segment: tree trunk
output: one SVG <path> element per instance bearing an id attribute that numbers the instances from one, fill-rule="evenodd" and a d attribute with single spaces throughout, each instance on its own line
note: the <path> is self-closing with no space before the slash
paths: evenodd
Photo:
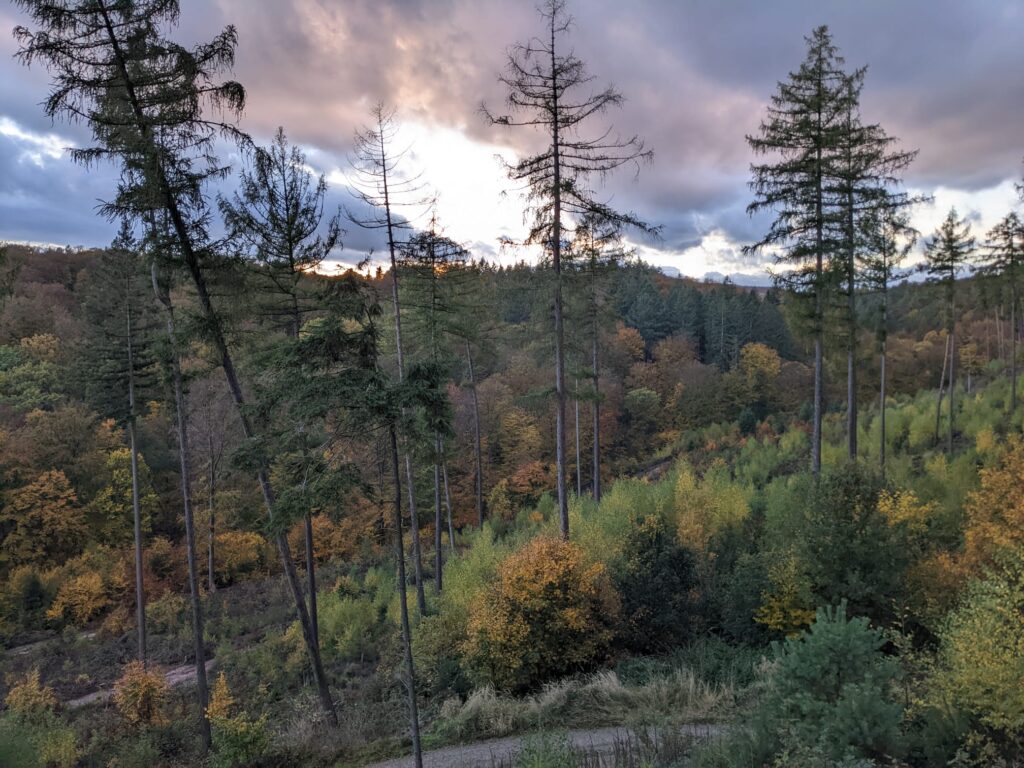
<path id="1" fill-rule="evenodd" d="M 883 338 L 881 347 L 880 366 L 881 371 L 880 380 L 880 466 L 883 477 L 885 472 L 886 456 L 886 374 L 887 342 Z"/>
<path id="2" fill-rule="evenodd" d="M 592 358 L 594 389 L 594 397 L 592 409 L 593 423 L 592 472 L 592 494 L 595 501 L 600 501 L 601 495 L 601 482 L 600 423 L 599 354 L 596 321 L 592 341 Z"/>
<path id="3" fill-rule="evenodd" d="M 450 549 L 453 556 L 456 552 L 455 541 L 455 533 L 453 525 L 453 519 L 452 502 L 448 477 L 446 460 L 443 456 L 442 461 L 442 473 L 444 485 L 444 489 Z"/>
<path id="4" fill-rule="evenodd" d="M 307 512 L 304 518 L 304 537 L 307 579 L 309 594 L 309 611 L 314 640 L 319 647 L 319 633 L 317 599 L 316 567 L 314 553 L 314 540 L 311 514 Z"/>
<path id="5" fill-rule="evenodd" d="M 151 267 L 154 290 L 158 299 L 164 304 L 168 342 L 170 346 L 170 370 L 174 393 L 176 434 L 179 446 L 179 463 L 183 510 L 186 538 L 186 552 L 193 630 L 193 649 L 195 660 L 197 699 L 199 710 L 199 725 L 204 751 L 208 751 L 212 741 L 210 724 L 206 712 L 209 698 L 204 639 L 204 625 L 195 542 L 195 533 L 191 486 L 191 454 L 188 440 L 187 411 L 183 380 L 177 348 L 173 310 L 169 296 L 161 296 L 156 277 L 156 268 L 154 263 Z M 211 469 L 210 506 L 211 510 L 209 561 L 211 593 L 213 589 L 213 454 L 211 449 L 210 465 Z"/>
<path id="6" fill-rule="evenodd" d="M 936 445 L 939 444 L 941 424 L 941 407 L 944 394 L 944 386 L 946 379 L 946 374 L 949 355 L 949 335 L 945 340 L 943 364 L 938 387 L 936 413 L 936 420 L 934 441 Z"/>
<path id="7" fill-rule="evenodd" d="M 576 493 L 577 497 L 582 497 L 582 475 L 581 456 L 580 433 L 580 405 L 578 395 L 578 380 L 576 383 L 576 397 L 574 401 L 575 419 L 575 443 L 576 465 Z"/>
<path id="8" fill-rule="evenodd" d="M 480 420 L 479 402 L 473 360 L 469 343 L 467 341 L 466 348 L 473 408 L 474 436 L 475 464 L 475 487 L 478 527 L 482 528 L 484 521 L 482 444 Z"/>
<path id="9" fill-rule="evenodd" d="M 144 583 L 144 565 L 142 525 L 140 504 L 135 420 L 132 414 L 128 421 L 128 428 L 130 452 L 133 518 L 134 530 L 135 566 L 137 640 L 137 652 L 139 660 L 144 666 L 147 662 L 147 641 L 145 608 L 146 602 Z"/>
<path id="10" fill-rule="evenodd" d="M 1016 415 L 1017 392 L 1017 340 L 1018 332 L 1016 316 L 1017 304 L 1016 290 L 1014 285 L 1011 298 L 1011 334 L 1010 353 L 1011 359 L 1010 363 L 1011 385 L 1010 410 L 1011 418 Z"/>
<path id="11" fill-rule="evenodd" d="M 176 238 L 180 255 L 195 287 L 200 309 L 206 323 L 210 341 L 217 352 L 243 428 L 244 437 L 249 441 L 256 436 L 245 408 L 245 400 L 218 316 L 213 306 L 189 227 L 182 212 L 177 195 L 166 175 L 161 154 L 135 90 L 135 81 L 126 64 L 126 60 L 106 9 L 102 8 L 106 32 L 113 51 L 114 62 L 127 96 L 136 125 L 148 146 L 156 190 L 161 198 Z M 337 716 L 325 676 L 318 647 L 315 640 L 287 541 L 283 533 L 276 536 L 281 559 L 291 590 L 319 692 L 322 707 L 329 724 L 336 728 L 338 723 Z M 261 468 L 257 475 L 268 516 L 273 521 L 274 494 L 265 468 Z"/>
<path id="12" fill-rule="evenodd" d="M 954 423 L 955 390 L 956 380 L 956 350 L 955 327 L 955 319 L 952 319 L 950 325 L 949 339 L 950 343 L 949 376 L 949 418 L 947 442 L 947 453 L 952 455 L 953 447 Z M 951 306 L 951 318 L 954 310 L 954 306 Z"/>
<path id="13" fill-rule="evenodd" d="M 411 632 L 408 607 L 401 507 L 401 482 L 396 431 L 393 425 L 390 430 L 391 454 L 391 462 L 393 470 L 394 494 L 393 506 L 396 543 L 396 548 L 402 636 L 406 676 L 405 681 L 415 768 L 422 768 L 422 761 L 416 692 L 415 671 L 411 643 Z"/>
<path id="14" fill-rule="evenodd" d="M 557 495 L 561 535 L 564 540 L 569 540 L 569 523 L 566 481 L 566 408 L 564 349 L 564 332 L 561 254 L 561 176 L 559 106 L 558 108 L 559 92 L 557 60 L 555 54 L 556 17 L 552 13 L 551 34 L 551 70 L 553 74 L 552 97 L 552 149 L 553 177 L 552 181 L 553 199 L 551 247 L 555 286 L 554 293 L 555 377 L 556 401 L 556 469 Z"/>
<path id="15" fill-rule="evenodd" d="M 434 495 L 434 514 L 435 582 L 435 589 L 437 594 L 441 594 L 443 587 L 443 579 L 442 534 L 443 526 L 441 492 L 441 439 L 439 434 L 435 433 L 435 459 L 433 467 Z"/>
<path id="16" fill-rule="evenodd" d="M 216 593 L 215 572 L 215 551 L 216 517 L 215 497 L 216 487 L 216 468 L 215 464 L 212 433 L 208 436 L 209 458 L 209 486 L 208 501 L 209 523 L 209 536 L 207 557 L 208 561 L 208 589 L 211 594 Z"/>

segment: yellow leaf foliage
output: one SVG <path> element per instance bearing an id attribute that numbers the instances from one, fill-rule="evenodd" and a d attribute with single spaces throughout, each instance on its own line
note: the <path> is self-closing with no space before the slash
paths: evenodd
<path id="1" fill-rule="evenodd" d="M 101 575 L 93 571 L 89 571 L 72 577 L 61 586 L 53 603 L 47 611 L 47 617 L 53 619 L 66 619 L 80 627 L 85 625 L 109 607 L 110 601 Z"/>
<path id="2" fill-rule="evenodd" d="M 478 677 L 502 689 L 525 690 L 551 679 L 590 667 L 603 658 L 612 640 L 619 611 L 619 598 L 602 563 L 588 563 L 582 550 L 574 544 L 550 537 L 537 537 L 499 564 L 495 583 L 474 601 L 470 610 L 465 655 Z"/>
<path id="3" fill-rule="evenodd" d="M 750 512 L 745 490 L 729 481 L 726 465 L 719 459 L 710 467 L 702 480 L 698 481 L 690 468 L 685 465 L 681 465 L 675 491 L 675 503 L 677 514 L 679 539 L 685 545 L 699 552 L 706 552 L 709 541 L 714 535 L 728 526 L 742 522 Z"/>
<path id="4" fill-rule="evenodd" d="M 979 489 L 968 497 L 965 511 L 966 515 L 964 560 L 967 567 L 972 573 L 979 573 L 996 559 L 1001 552 L 1019 552 L 1024 550 L 1024 441 L 1016 437 L 1011 439 L 997 466 L 980 471 L 981 484 Z"/>
<path id="5" fill-rule="evenodd" d="M 936 508 L 935 503 L 922 503 L 913 491 L 894 491 L 884 490 L 879 494 L 878 503 L 878 510 L 891 526 L 904 525 L 909 532 L 916 533 L 923 533 L 927 528 L 928 520 L 934 515 Z"/>
<path id="6" fill-rule="evenodd" d="M 163 711 L 169 688 L 164 674 L 160 670 L 153 668 L 147 669 L 140 661 L 132 661 L 126 665 L 121 676 L 114 686 L 114 702 L 123 718 L 131 725 L 154 725 L 167 722 Z"/>
<path id="7" fill-rule="evenodd" d="M 14 685 L 8 693 L 4 701 L 6 706 L 15 716 L 24 721 L 33 721 L 48 713 L 53 712 L 57 707 L 58 701 L 52 688 L 41 684 L 39 668 L 33 668 L 21 681 Z"/>
<path id="8" fill-rule="evenodd" d="M 811 603 L 809 587 L 795 555 L 790 554 L 772 563 L 768 569 L 772 590 L 762 595 L 762 603 L 755 613 L 755 621 L 775 631 L 791 636 L 797 635 L 814 621 L 815 613 Z"/>

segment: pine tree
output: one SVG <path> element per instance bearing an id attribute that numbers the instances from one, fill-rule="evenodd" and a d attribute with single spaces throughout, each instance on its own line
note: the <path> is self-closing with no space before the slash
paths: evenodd
<path id="1" fill-rule="evenodd" d="M 231 199 L 220 198 L 220 208 L 232 240 L 240 246 L 256 279 L 260 312 L 272 322 L 282 324 L 287 336 L 293 340 L 298 338 L 305 316 L 318 307 L 310 285 L 317 282 L 316 271 L 340 241 L 339 212 L 324 221 L 324 202 L 327 186 L 323 175 L 316 179 L 307 171 L 306 157 L 299 148 L 289 144 L 283 128 L 279 128 L 270 146 L 253 152 L 251 168 L 242 171 L 238 190 Z M 304 536 L 310 620 L 315 641 L 319 642 L 312 516 L 308 511 L 304 517 Z M 301 434 L 306 426 L 300 422 L 293 426 Z"/>
<path id="2" fill-rule="evenodd" d="M 355 146 L 349 160 L 353 173 L 351 189 L 365 210 L 348 212 L 349 219 L 358 226 L 372 230 L 383 230 L 387 239 L 394 320 L 398 376 L 400 382 L 405 374 L 405 351 L 403 342 L 398 263 L 405 236 L 412 226 L 412 219 L 430 208 L 432 204 L 417 176 L 404 173 L 404 162 L 407 151 L 394 149 L 399 132 L 394 112 L 379 104 L 372 109 L 373 125 L 358 131 L 355 137 Z M 406 445 L 404 451 L 407 491 L 412 532 L 411 547 L 416 579 L 417 605 L 421 616 L 426 612 L 416 495 L 410 445 Z"/>
<path id="3" fill-rule="evenodd" d="M 594 214 L 603 220 L 652 232 L 652 228 L 633 214 L 618 212 L 596 198 L 588 185 L 590 177 L 603 176 L 625 165 L 649 161 L 653 155 L 636 136 L 623 140 L 613 137 L 609 129 L 589 139 L 581 133 L 589 118 L 621 105 L 624 97 L 612 87 L 589 95 L 583 90 L 591 80 L 582 61 L 562 41 L 572 25 L 564 0 L 546 0 L 538 9 L 544 22 L 543 37 L 535 37 L 511 48 L 506 73 L 498 78 L 508 91 L 507 104 L 511 114 L 498 115 L 483 107 L 483 113 L 492 125 L 540 128 L 547 135 L 547 148 L 506 166 L 510 179 L 525 183 L 525 196 L 533 217 L 525 243 L 542 245 L 550 256 L 553 275 L 554 352 L 555 362 L 557 496 L 562 537 L 569 538 L 568 503 L 566 484 L 566 411 L 565 350 L 563 306 L 563 242 L 571 232 L 571 218 Z"/>
<path id="4" fill-rule="evenodd" d="M 941 286 L 945 301 L 945 321 L 947 333 L 949 368 L 949 418 L 947 440 L 947 451 L 952 454 L 955 425 L 956 345 L 956 281 L 967 269 L 975 250 L 976 242 L 972 236 L 969 221 L 959 218 L 954 207 L 926 244 L 925 251 L 925 260 L 920 269 L 926 274 L 928 282 Z M 941 381 L 940 388 L 939 406 L 941 406 Z"/>
<path id="5" fill-rule="evenodd" d="M 1010 309 L 1010 375 L 1011 381 L 1010 412 L 1011 416 L 1015 415 L 1017 400 L 1017 356 L 1018 328 L 1020 320 L 1019 308 L 1021 284 L 1024 279 L 1024 223 L 1014 211 L 1007 215 L 990 230 L 985 245 L 988 255 L 980 273 L 997 281 L 1000 286 L 1008 289 Z"/>
<path id="6" fill-rule="evenodd" d="M 861 220 L 859 226 L 865 247 L 860 257 L 863 283 L 868 291 L 879 294 L 879 314 L 876 326 L 876 337 L 879 345 L 880 367 L 879 399 L 880 429 L 879 462 L 884 474 L 886 461 L 886 406 L 887 360 L 889 289 L 901 275 L 900 265 L 907 258 L 917 242 L 918 233 L 910 227 L 907 213 L 898 209 L 885 208 L 872 211 Z"/>
<path id="7" fill-rule="evenodd" d="M 583 306 L 579 313 L 578 322 L 582 325 L 584 336 L 589 337 L 589 369 L 582 372 L 591 379 L 592 389 L 584 395 L 591 403 L 592 431 L 591 482 L 592 497 L 597 501 L 601 498 L 601 376 L 600 354 L 601 338 L 613 317 L 611 303 L 611 281 L 618 269 L 631 256 L 623 248 L 621 231 L 615 222 L 605 222 L 594 216 L 584 216 L 577 227 L 570 250 L 571 262 L 577 285 L 574 290 L 582 300 Z M 577 390 L 577 451 L 579 448 L 579 395 Z M 578 472 L 581 458 L 577 455 Z"/>
<path id="8" fill-rule="evenodd" d="M 893 189 L 900 181 L 899 175 L 916 157 L 917 151 L 900 151 L 894 148 L 897 140 L 887 135 L 880 125 L 862 123 L 859 107 L 866 69 L 862 67 L 850 75 L 846 81 L 845 121 L 839 134 L 839 155 L 835 192 L 842 210 L 844 237 L 843 292 L 846 298 L 847 382 L 847 421 L 848 455 L 851 460 L 857 459 L 857 345 L 859 328 L 856 303 L 858 283 L 858 258 L 865 248 L 860 223 L 863 218 L 879 211 L 894 212 L 912 205 L 922 199 Z"/>
<path id="9" fill-rule="evenodd" d="M 757 136 L 746 137 L 755 155 L 768 157 L 767 162 L 751 165 L 754 200 L 747 208 L 749 214 L 770 210 L 777 216 L 765 237 L 745 250 L 755 252 L 770 248 L 783 248 L 776 260 L 784 268 L 775 275 L 776 283 L 788 289 L 801 305 L 811 304 L 808 313 L 814 340 L 814 401 L 811 468 L 816 477 L 821 471 L 821 459 L 825 313 L 835 266 L 834 259 L 843 252 L 844 234 L 843 219 L 835 187 L 841 156 L 838 150 L 847 119 L 850 96 L 847 77 L 828 28 L 821 25 L 807 38 L 808 54 L 799 69 L 778 85 Z"/>
<path id="10" fill-rule="evenodd" d="M 137 244 L 127 221 L 123 221 L 118 236 L 101 257 L 83 301 L 88 333 L 85 343 L 87 393 L 100 411 L 126 427 L 130 454 L 131 498 L 134 531 L 137 649 L 139 662 L 147 662 L 147 645 L 145 608 L 143 518 L 140 500 L 141 493 L 137 433 L 138 402 L 155 384 L 154 317 L 144 269 L 137 250 Z"/>
<path id="11" fill-rule="evenodd" d="M 45 107 L 46 115 L 86 121 L 92 133 L 93 146 L 72 150 L 73 159 L 87 165 L 106 160 L 114 161 L 120 172 L 118 195 L 101 209 L 107 216 L 166 219 L 166 251 L 176 255 L 195 289 L 207 337 L 223 368 L 247 440 L 257 436 L 245 408 L 245 397 L 205 273 L 215 252 L 207 227 L 210 213 L 204 185 L 228 173 L 212 153 L 216 138 L 244 142 L 245 136 L 228 120 L 241 114 L 246 92 L 238 82 L 215 79 L 233 64 L 237 33 L 229 26 L 210 42 L 188 49 L 164 38 L 161 32 L 179 18 L 177 0 L 139 0 L 129 3 L 106 0 L 16 0 L 18 4 L 41 29 L 16 28 L 15 36 L 20 46 L 17 56 L 27 65 L 41 59 L 54 81 Z M 275 537 L 285 574 L 292 593 L 325 716 L 332 726 L 338 722 L 285 532 L 277 530 Z M 256 473 L 268 516 L 273 519 L 275 494 L 265 467 Z M 211 110 L 227 116 L 227 120 L 210 118 Z"/>
<path id="12" fill-rule="evenodd" d="M 465 306 L 467 281 L 474 276 L 466 270 L 467 250 L 440 233 L 435 213 L 428 229 L 413 236 L 403 249 L 402 267 L 405 272 L 403 305 L 407 311 L 409 336 L 420 357 L 437 367 L 448 370 L 452 367 L 455 344 L 466 337 L 464 319 L 469 309 Z M 439 594 L 443 587 L 442 536 L 442 495 L 447 503 L 449 539 L 450 547 L 454 549 L 454 531 L 444 446 L 450 414 L 446 412 L 443 424 L 437 424 L 433 436 L 434 535 L 435 555 L 435 588 Z"/>

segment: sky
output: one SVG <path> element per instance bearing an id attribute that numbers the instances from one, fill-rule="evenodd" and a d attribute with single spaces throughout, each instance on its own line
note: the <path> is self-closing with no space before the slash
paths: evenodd
<path id="1" fill-rule="evenodd" d="M 1013 184 L 1021 178 L 1024 143 L 1024 2 L 1017 0 L 687 0 L 569 0 L 573 21 L 568 43 L 587 64 L 596 89 L 611 83 L 626 98 L 621 108 L 597 117 L 586 132 L 640 136 L 654 153 L 652 164 L 611 175 L 597 190 L 602 199 L 662 229 L 659 239 L 629 235 L 644 261 L 696 277 L 728 275 L 740 282 L 765 282 L 771 255 L 744 255 L 743 246 L 760 238 L 771 222 L 766 215 L 747 216 L 751 155 L 744 136 L 756 132 L 777 83 L 798 67 L 807 49 L 804 39 L 816 25 L 827 24 L 849 68 L 868 66 L 862 101 L 864 120 L 880 124 L 919 156 L 905 174 L 906 189 L 934 197 L 914 211 L 911 223 L 928 235 L 953 205 L 970 218 L 978 237 L 1019 202 Z M 531 129 L 491 127 L 480 113 L 481 104 L 501 112 L 506 94 L 498 80 L 511 46 L 541 31 L 534 0 L 182 0 L 182 20 L 170 36 L 185 44 L 204 40 L 229 23 L 237 27 L 239 42 L 233 76 L 247 89 L 247 105 L 240 126 L 262 144 L 281 126 L 306 153 L 311 167 L 329 180 L 329 206 L 351 206 L 349 160 L 355 131 L 368 123 L 374 103 L 396 108 L 409 174 L 417 173 L 438 195 L 438 216 L 445 233 L 479 256 L 508 263 L 535 254 L 501 246 L 502 239 L 523 237 L 523 200 L 500 166 L 538 147 L 543 138 Z M 51 122 L 40 108 L 50 81 L 44 68 L 26 68 L 13 57 L 18 46 L 8 31 L 26 19 L 15 5 L 0 5 L 0 240 L 92 247 L 108 244 L 116 230 L 95 209 L 112 196 L 117 174 L 112 167 L 82 168 L 72 164 L 65 149 L 89 140 L 85 127 Z M 381 235 L 348 224 L 338 262 L 353 263 L 382 252 Z"/>

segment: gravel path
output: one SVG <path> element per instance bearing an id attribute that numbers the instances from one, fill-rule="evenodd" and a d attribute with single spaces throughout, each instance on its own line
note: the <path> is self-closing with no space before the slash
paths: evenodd
<path id="1" fill-rule="evenodd" d="M 521 735 L 427 751 L 423 753 L 423 768 L 490 768 L 510 761 L 522 748 L 527 736 Z M 590 730 L 575 730 L 567 732 L 566 736 L 574 748 L 598 753 L 602 755 L 610 755 L 617 741 L 623 741 L 632 736 L 628 729 L 619 727 Z M 724 726 L 713 724 L 684 725 L 679 732 L 699 740 L 711 738 L 723 732 Z M 365 768 L 413 768 L 414 762 L 410 755 L 373 764 Z"/>

